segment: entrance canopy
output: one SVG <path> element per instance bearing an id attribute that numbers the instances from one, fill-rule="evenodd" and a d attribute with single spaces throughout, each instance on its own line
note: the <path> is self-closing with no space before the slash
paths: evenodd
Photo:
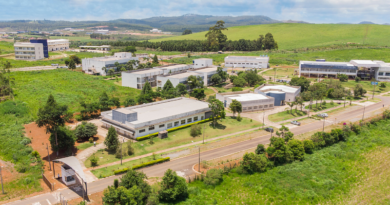
<path id="1" fill-rule="evenodd" d="M 81 165 L 80 164 L 79 160 L 75 157 L 74 156 L 70 156 L 65 158 L 53 160 L 53 162 L 62 162 L 72 168 L 77 174 L 77 175 L 85 181 L 86 181 L 86 179 Z"/>

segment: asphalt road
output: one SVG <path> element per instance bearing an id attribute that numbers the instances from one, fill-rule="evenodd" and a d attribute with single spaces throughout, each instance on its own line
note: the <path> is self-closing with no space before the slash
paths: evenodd
<path id="1" fill-rule="evenodd" d="M 163 176 L 164 172 L 168 169 L 182 172 L 187 176 L 191 175 L 195 173 L 192 168 L 199 160 L 199 156 L 195 154 L 153 166 L 141 169 L 146 175 L 150 177 Z M 227 146 L 204 152 L 201 152 L 200 156 L 201 160 L 208 160 L 220 157 L 244 150 L 252 148 L 257 146 L 257 144 L 268 144 L 271 136 L 270 134 L 268 135 L 260 136 L 257 138 L 241 142 Z M 64 189 L 55 192 L 42 195 L 13 202 L 8 204 L 23 205 L 31 204 L 36 205 L 48 205 L 58 203 L 58 194 L 60 194 L 68 200 L 82 196 L 81 190 Z M 368 113 L 381 109 L 384 106 L 390 105 L 390 97 L 375 96 L 378 98 L 382 99 L 382 102 L 342 114 L 337 116 L 337 121 L 356 121 L 362 117 L 363 112 Z M 90 194 L 102 191 L 108 186 L 113 184 L 114 179 L 120 178 L 120 176 L 115 176 L 92 182 L 88 184 L 88 194 Z M 292 128 L 289 130 L 296 135 L 320 129 L 323 127 L 323 121 L 319 121 L 298 127 Z M 325 126 L 329 125 L 329 122 L 325 122 Z"/>

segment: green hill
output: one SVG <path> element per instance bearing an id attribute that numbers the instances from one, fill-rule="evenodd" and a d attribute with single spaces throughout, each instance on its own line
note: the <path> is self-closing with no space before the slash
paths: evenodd
<path id="1" fill-rule="evenodd" d="M 229 40 L 249 39 L 252 40 L 256 39 L 260 34 L 264 35 L 269 32 L 273 34 L 275 39 L 279 45 L 279 49 L 290 49 L 308 47 L 324 46 L 336 44 L 354 43 L 376 45 L 381 46 L 390 45 L 390 39 L 387 37 L 390 32 L 390 26 L 384 25 L 375 25 L 331 24 L 265 24 L 261 25 L 253 25 L 245 26 L 229 27 L 228 31 L 224 31 Z M 189 35 L 172 37 L 168 38 L 151 40 L 151 42 L 174 40 L 205 40 L 205 32 L 200 32 Z"/>

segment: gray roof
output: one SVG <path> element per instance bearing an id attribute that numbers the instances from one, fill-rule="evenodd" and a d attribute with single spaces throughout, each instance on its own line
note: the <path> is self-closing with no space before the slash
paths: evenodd
<path id="1" fill-rule="evenodd" d="M 80 177 L 86 182 L 86 179 L 83 170 L 79 161 L 76 157 L 72 156 L 69 157 L 58 159 L 53 160 L 53 162 L 62 162 L 72 168 L 78 175 Z"/>

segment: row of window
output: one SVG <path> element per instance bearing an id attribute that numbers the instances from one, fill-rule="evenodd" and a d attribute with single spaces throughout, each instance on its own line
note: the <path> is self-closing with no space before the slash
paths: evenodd
<path id="1" fill-rule="evenodd" d="M 384 76 L 382 75 L 386 76 L 390 76 L 390 73 L 385 72 L 387 73 L 381 72 L 378 73 L 379 76 Z"/>
<path id="2" fill-rule="evenodd" d="M 243 64 L 246 65 L 244 64 L 249 65 L 259 65 L 256 63 L 232 63 L 226 62 L 226 64 Z M 258 63 L 261 64 L 263 63 Z"/>
<path id="3" fill-rule="evenodd" d="M 31 57 L 31 58 L 27 56 L 15 56 L 15 59 L 35 59 L 35 57 Z"/>
<path id="4" fill-rule="evenodd" d="M 15 54 L 28 54 L 33 55 L 36 53 L 34 52 L 15 52 Z"/>
<path id="5" fill-rule="evenodd" d="M 314 68 L 310 69 L 306 68 L 302 68 L 301 71 L 313 71 L 328 72 L 343 73 L 356 73 L 356 71 L 355 70 L 341 69 L 318 69 Z"/>
<path id="6" fill-rule="evenodd" d="M 250 107 L 243 107 L 243 110 L 251 110 L 264 109 L 271 108 L 275 105 L 271 104 L 269 105 L 263 105 L 265 106 L 262 105 Z"/>
<path id="7" fill-rule="evenodd" d="M 167 126 L 168 129 L 173 127 L 173 124 L 176 128 L 176 126 L 183 125 L 187 123 L 190 123 L 194 121 L 194 122 L 199 120 L 198 116 L 197 116 L 193 118 L 189 118 L 186 120 L 184 119 L 180 121 L 177 121 L 173 123 L 168 123 Z M 149 126 L 148 130 L 151 131 L 155 129 L 155 125 L 150 125 L 152 126 Z M 161 124 L 157 127 L 160 128 L 164 128 L 165 126 L 165 124 Z M 143 130 L 139 130 L 139 133 L 142 133 L 146 131 L 146 129 L 141 129 Z M 200 120 L 203 120 L 204 119 L 204 115 L 203 117 L 202 115 Z"/>
<path id="8" fill-rule="evenodd" d="M 33 47 L 15 47 L 15 50 L 35 50 L 35 48 Z"/>

